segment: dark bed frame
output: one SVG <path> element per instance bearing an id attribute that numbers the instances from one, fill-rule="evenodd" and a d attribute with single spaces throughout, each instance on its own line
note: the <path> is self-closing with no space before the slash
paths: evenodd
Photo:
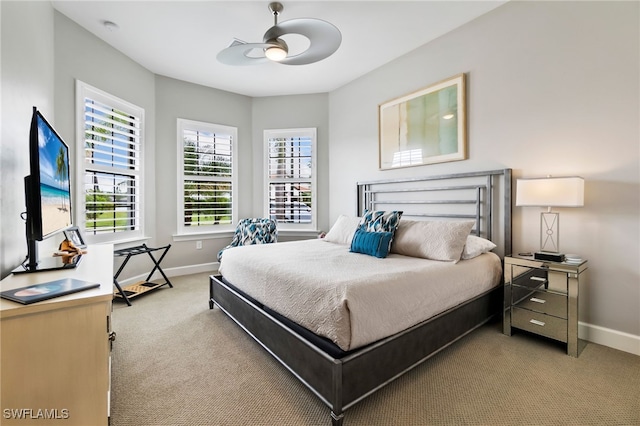
<path id="1" fill-rule="evenodd" d="M 344 411 L 496 316 L 501 315 L 503 299 L 503 285 L 399 333 L 355 350 L 337 354 L 326 349 L 302 330 L 239 291 L 221 276 L 210 276 L 210 309 L 216 305 L 240 326 L 329 407 L 333 426 L 342 426 Z M 396 209 L 404 211 L 403 217 L 440 218 L 437 220 L 475 219 L 474 233 L 494 241 L 498 246 L 495 251 L 502 258 L 511 251 L 511 169 L 358 183 L 358 215 L 366 208 L 382 210 Z"/>

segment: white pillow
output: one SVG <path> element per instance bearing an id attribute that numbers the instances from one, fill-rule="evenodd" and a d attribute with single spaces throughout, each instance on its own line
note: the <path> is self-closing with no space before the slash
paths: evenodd
<path id="1" fill-rule="evenodd" d="M 495 244 L 489 240 L 473 235 L 468 235 L 466 242 L 461 258 L 464 259 L 470 259 L 478 256 L 481 254 L 489 252 L 495 248 L 497 244 Z"/>
<path id="2" fill-rule="evenodd" d="M 401 220 L 395 234 L 390 253 L 395 253 L 414 257 L 445 261 L 459 261 L 468 236 L 474 225 L 474 221 L 421 221 Z"/>
<path id="3" fill-rule="evenodd" d="M 352 240 L 361 218 L 359 217 L 340 215 L 332 227 L 323 239 L 326 241 L 342 244 L 351 245 Z"/>

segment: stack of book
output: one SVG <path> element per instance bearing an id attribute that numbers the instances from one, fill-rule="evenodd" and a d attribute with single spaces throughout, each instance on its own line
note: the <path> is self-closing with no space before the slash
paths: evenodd
<path id="1" fill-rule="evenodd" d="M 565 262 L 571 264 L 578 264 L 582 263 L 583 260 L 582 259 L 579 255 L 575 254 L 566 254 L 565 257 Z"/>

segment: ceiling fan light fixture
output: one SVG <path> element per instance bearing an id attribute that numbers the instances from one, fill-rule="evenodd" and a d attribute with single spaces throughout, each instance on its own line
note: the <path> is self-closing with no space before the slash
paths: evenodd
<path id="1" fill-rule="evenodd" d="M 266 57 L 270 60 L 278 62 L 286 58 L 288 53 L 288 45 L 282 40 L 280 39 L 268 40 L 269 44 L 273 43 L 273 45 L 269 47 L 264 50 Z"/>
<path id="2" fill-rule="evenodd" d="M 216 54 L 218 61 L 227 65 L 240 66 L 266 63 L 270 60 L 285 65 L 306 65 L 320 61 L 332 55 L 339 47 L 343 38 L 337 27 L 330 23 L 319 19 L 307 18 L 292 19 L 284 22 L 278 22 L 278 17 L 283 9 L 283 5 L 278 2 L 269 3 L 269 8 L 274 18 L 274 25 L 265 32 L 262 43 L 248 43 L 235 39 L 233 44 Z M 308 48 L 298 54 L 295 45 L 292 52 L 290 55 L 288 45 L 279 37 L 292 35 L 305 37 L 309 42 Z M 264 56 L 256 57 L 251 52 L 260 51 L 264 52 Z"/>

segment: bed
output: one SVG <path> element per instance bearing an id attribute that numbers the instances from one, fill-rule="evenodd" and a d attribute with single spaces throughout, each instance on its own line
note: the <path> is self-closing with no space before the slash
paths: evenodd
<path id="1" fill-rule="evenodd" d="M 221 262 L 220 275 L 210 277 L 210 308 L 219 307 L 327 405 L 333 426 L 342 425 L 345 411 L 374 392 L 489 320 L 501 314 L 503 305 L 501 259 L 511 251 L 511 169 L 416 178 L 363 182 L 357 184 L 357 217 L 366 211 L 393 210 L 402 211 L 403 220 L 420 222 L 472 222 L 470 233 L 495 243 L 494 250 L 456 263 L 415 258 L 393 251 L 383 259 L 349 252 L 350 247 L 329 241 L 315 240 L 236 248 L 226 252 Z M 446 301 L 431 307 L 429 293 L 437 294 L 444 287 L 456 289 L 453 296 L 435 297 Z M 307 255 L 296 258 L 297 268 L 291 270 L 291 262 L 276 262 L 281 256 L 295 257 L 297 252 Z M 425 272 L 435 277 L 436 287 L 423 286 Z M 302 299 L 288 304 L 286 295 L 300 292 Z M 310 274 L 314 261 L 325 274 Z M 469 294 L 467 289 L 475 281 L 483 282 Z"/>

